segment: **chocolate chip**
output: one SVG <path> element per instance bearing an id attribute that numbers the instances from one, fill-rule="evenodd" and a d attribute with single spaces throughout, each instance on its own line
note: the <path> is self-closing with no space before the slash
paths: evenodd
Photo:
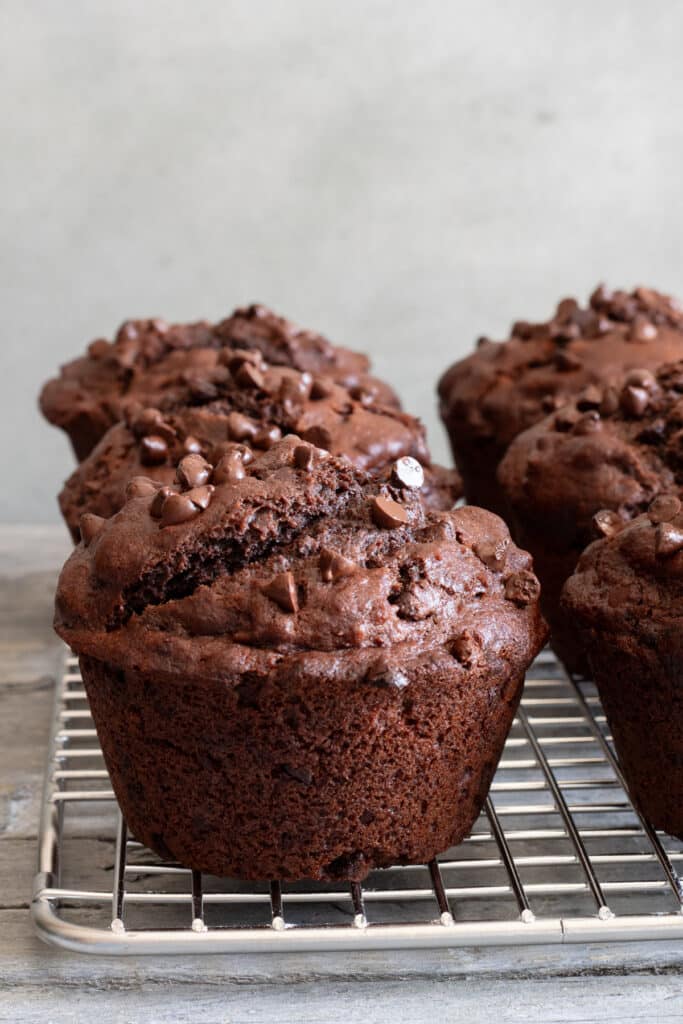
<path id="1" fill-rule="evenodd" d="M 662 522 L 656 527 L 655 544 L 655 552 L 657 557 L 666 558 L 674 555 L 683 550 L 683 529 L 682 529 L 671 524 Z"/>
<path id="2" fill-rule="evenodd" d="M 168 454 L 168 445 L 164 438 L 155 433 L 142 438 L 140 445 L 140 459 L 143 465 L 158 465 L 162 464 L 166 461 Z"/>
<path id="3" fill-rule="evenodd" d="M 270 427 L 264 427 L 257 432 L 254 436 L 253 441 L 254 446 L 268 451 L 282 436 L 280 428 L 274 425 Z"/>
<path id="4" fill-rule="evenodd" d="M 235 375 L 236 382 L 243 387 L 262 389 L 264 384 L 264 379 L 262 374 L 258 368 L 249 362 L 243 362 Z"/>
<path id="5" fill-rule="evenodd" d="M 246 475 L 243 461 L 237 452 L 231 452 L 224 455 L 215 467 L 212 478 L 215 484 L 234 484 L 243 479 Z"/>
<path id="6" fill-rule="evenodd" d="M 324 425 L 316 425 L 311 427 L 303 433 L 303 439 L 322 449 L 329 450 L 332 440 L 332 436 L 329 430 Z"/>
<path id="7" fill-rule="evenodd" d="M 84 513 L 80 518 L 79 528 L 82 541 L 86 547 L 97 537 L 102 530 L 107 520 L 92 513 Z"/>
<path id="8" fill-rule="evenodd" d="M 88 345 L 88 355 L 95 360 L 101 360 L 105 358 L 110 354 L 111 346 L 107 340 L 103 339 L 96 339 Z"/>
<path id="9" fill-rule="evenodd" d="M 625 382 L 628 385 L 633 385 L 651 392 L 657 389 L 658 385 L 655 375 L 650 371 L 646 369 L 636 369 L 631 371 L 626 375 Z"/>
<path id="10" fill-rule="evenodd" d="M 363 405 L 370 405 L 374 400 L 377 392 L 366 386 L 357 385 L 350 388 L 349 393 L 353 399 Z"/>
<path id="11" fill-rule="evenodd" d="M 578 302 L 572 298 L 565 298 L 559 302 L 555 314 L 555 319 L 561 323 L 571 322 L 574 316 L 579 310 Z"/>
<path id="12" fill-rule="evenodd" d="M 589 434 L 600 430 L 602 426 L 600 414 L 595 408 L 584 413 L 576 423 L 573 428 L 573 434 L 580 436 Z"/>
<path id="13" fill-rule="evenodd" d="M 556 355 L 554 360 L 556 368 L 561 372 L 572 372 L 580 369 L 582 365 L 581 360 L 573 353 L 569 351 L 559 351 Z"/>
<path id="14" fill-rule="evenodd" d="M 293 454 L 293 459 L 295 467 L 302 470 L 309 471 L 313 466 L 315 459 L 315 448 L 311 445 L 299 445 L 295 447 Z"/>
<path id="15" fill-rule="evenodd" d="M 532 337 L 534 325 L 526 321 L 518 321 L 513 324 L 512 331 L 512 336 L 521 338 L 523 340 L 527 340 Z"/>
<path id="16" fill-rule="evenodd" d="M 526 570 L 522 570 L 509 576 L 505 581 L 505 598 L 520 606 L 525 606 L 535 602 L 538 598 L 540 594 L 540 584 L 534 574 Z"/>
<path id="17" fill-rule="evenodd" d="M 416 459 L 409 456 L 404 456 L 394 462 L 392 469 L 392 482 L 401 487 L 412 489 L 420 489 L 424 483 L 424 472 L 422 466 Z"/>
<path id="18" fill-rule="evenodd" d="M 117 331 L 116 337 L 116 341 L 125 341 L 136 340 L 139 335 L 137 324 L 133 321 L 128 320 L 124 322 Z"/>
<path id="19" fill-rule="evenodd" d="M 644 414 L 649 404 L 650 398 L 648 391 L 643 388 L 632 385 L 627 385 L 622 389 L 620 397 L 620 402 L 622 410 L 629 415 L 638 418 Z"/>
<path id="20" fill-rule="evenodd" d="M 184 496 L 188 497 L 199 509 L 204 510 L 208 507 L 215 489 L 214 485 L 200 485 L 186 492 Z"/>
<path id="21" fill-rule="evenodd" d="M 451 643 L 450 648 L 451 654 L 466 668 L 470 669 L 476 660 L 481 649 L 482 643 L 479 635 L 468 630 L 466 630 Z"/>
<path id="22" fill-rule="evenodd" d="M 409 516 L 405 508 L 391 499 L 380 496 L 374 496 L 371 501 L 371 507 L 372 517 L 376 525 L 385 528 L 396 528 L 405 525 L 409 520 Z"/>
<path id="23" fill-rule="evenodd" d="M 541 401 L 541 407 L 544 412 L 551 413 L 561 406 L 562 400 L 558 395 L 545 395 Z"/>
<path id="24" fill-rule="evenodd" d="M 380 657 L 371 665 L 366 674 L 365 680 L 373 685 L 389 688 L 402 689 L 409 685 L 410 681 L 408 677 L 402 670 L 386 661 L 384 657 Z"/>
<path id="25" fill-rule="evenodd" d="M 561 432 L 566 432 L 576 425 L 576 424 L 582 416 L 574 406 L 567 406 L 559 411 L 554 420 L 555 429 Z"/>
<path id="26" fill-rule="evenodd" d="M 298 598 L 295 581 L 291 572 L 286 572 L 276 575 L 262 590 L 263 594 L 272 600 L 284 611 L 290 613 L 296 613 L 298 610 Z"/>
<path id="27" fill-rule="evenodd" d="M 328 582 L 335 582 L 342 578 L 350 576 L 357 572 L 359 567 L 354 562 L 342 555 L 328 548 L 322 548 L 319 558 L 319 567 L 323 581 Z"/>
<path id="28" fill-rule="evenodd" d="M 640 315 L 636 315 L 633 320 L 630 332 L 630 340 L 636 342 L 647 342 L 651 341 L 657 337 L 657 328 L 647 317 Z"/>
<path id="29" fill-rule="evenodd" d="M 604 509 L 599 511 L 593 516 L 592 521 L 593 526 L 598 535 L 605 537 L 609 537 L 613 536 L 621 530 L 624 524 L 622 519 L 617 512 L 608 509 Z"/>
<path id="30" fill-rule="evenodd" d="M 135 410 L 131 409 L 131 428 L 137 437 L 142 437 L 146 435 L 155 433 L 160 423 L 163 422 L 163 416 L 159 409 L 149 407 L 141 409 Z"/>
<path id="31" fill-rule="evenodd" d="M 497 540 L 490 538 L 483 538 L 475 542 L 472 549 L 474 553 L 488 568 L 497 569 L 501 567 L 505 560 L 507 550 L 510 542 L 509 538 L 503 537 Z"/>
<path id="32" fill-rule="evenodd" d="M 155 518 L 161 518 L 163 506 L 167 498 L 171 495 L 177 493 L 171 486 L 162 486 L 157 492 L 150 506 L 150 514 Z"/>
<path id="33" fill-rule="evenodd" d="M 576 403 L 579 410 L 584 411 L 591 409 L 598 409 L 602 403 L 603 397 L 602 391 L 596 385 L 588 385 L 580 395 Z"/>
<path id="34" fill-rule="evenodd" d="M 144 476 L 135 476 L 126 484 L 126 498 L 129 499 L 143 497 L 150 497 L 156 494 L 160 486 L 156 481 Z"/>
<path id="35" fill-rule="evenodd" d="M 186 382 L 191 398 L 199 402 L 205 403 L 214 400 L 218 395 L 218 390 L 215 384 L 205 377 L 194 374 L 185 374 Z"/>
<path id="36" fill-rule="evenodd" d="M 619 396 L 617 390 L 612 387 L 605 388 L 599 408 L 601 415 L 606 416 L 611 416 L 619 409 Z"/>
<path id="37" fill-rule="evenodd" d="M 189 454 L 182 458 L 177 468 L 176 474 L 178 482 L 185 488 L 194 488 L 199 487 L 207 483 L 210 478 L 213 467 L 200 454 Z"/>
<path id="38" fill-rule="evenodd" d="M 157 317 L 151 320 L 151 326 L 156 333 L 163 336 L 168 333 L 170 326 L 167 321 L 162 318 Z"/>
<path id="39" fill-rule="evenodd" d="M 189 454 L 201 454 L 202 446 L 197 438 L 189 434 L 184 440 L 182 444 L 183 451 Z"/>
<path id="40" fill-rule="evenodd" d="M 193 501 L 188 494 L 180 494 L 173 492 L 166 497 L 163 503 L 161 511 L 162 526 L 175 525 L 183 523 L 196 517 L 200 513 L 200 509 Z"/>
<path id="41" fill-rule="evenodd" d="M 315 377 L 312 383 L 310 394 L 310 398 L 314 400 L 320 400 L 329 397 L 333 391 L 333 383 L 329 380 L 325 378 Z"/>
<path id="42" fill-rule="evenodd" d="M 231 439 L 238 441 L 243 441 L 252 439 L 258 433 L 259 427 L 252 421 L 242 414 L 237 412 L 231 412 L 227 418 L 228 433 Z"/>
<path id="43" fill-rule="evenodd" d="M 671 522 L 681 512 L 681 500 L 675 495 L 667 495 L 663 494 L 656 497 L 649 506 L 648 515 L 652 523 L 657 524 L 667 522 Z"/>

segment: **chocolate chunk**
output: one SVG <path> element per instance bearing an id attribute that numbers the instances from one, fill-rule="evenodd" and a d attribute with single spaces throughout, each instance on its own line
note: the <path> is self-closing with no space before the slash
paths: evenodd
<path id="1" fill-rule="evenodd" d="M 177 493 L 171 486 L 162 486 L 157 492 L 150 506 L 150 514 L 155 518 L 161 518 L 163 506 L 167 498 L 171 495 Z"/>
<path id="2" fill-rule="evenodd" d="M 650 505 L 648 511 L 648 515 L 652 523 L 656 524 L 669 522 L 679 515 L 682 506 L 681 501 L 675 494 L 668 495 L 662 494 L 655 498 Z"/>
<path id="3" fill-rule="evenodd" d="M 649 404 L 650 398 L 648 391 L 643 388 L 632 385 L 627 385 L 622 389 L 620 397 L 621 407 L 625 413 L 637 418 L 641 417 L 645 412 Z"/>
<path id="4" fill-rule="evenodd" d="M 212 478 L 215 484 L 223 484 L 227 483 L 234 484 L 243 479 L 246 475 L 243 461 L 238 452 L 231 452 L 224 455 L 215 467 Z"/>
<path id="5" fill-rule="evenodd" d="M 314 425 L 304 432 L 303 439 L 320 448 L 328 450 L 332 442 L 332 436 L 329 430 L 324 425 Z"/>
<path id="6" fill-rule="evenodd" d="M 629 340 L 636 342 L 648 342 L 654 340 L 657 336 L 657 328 L 647 317 L 640 315 L 636 315 L 633 320 L 630 332 Z"/>
<path id="7" fill-rule="evenodd" d="M 526 570 L 522 570 L 512 574 L 505 580 L 505 598 L 520 606 L 525 606 L 530 604 L 537 600 L 540 594 L 540 585 L 534 574 Z"/>
<path id="8" fill-rule="evenodd" d="M 392 469 L 392 482 L 399 486 L 411 489 L 418 489 L 422 487 L 424 483 L 424 472 L 420 463 L 415 459 L 409 456 L 405 456 L 394 462 Z"/>
<path id="9" fill-rule="evenodd" d="M 351 560 L 329 548 L 322 548 L 319 559 L 319 565 L 322 578 L 325 582 L 335 582 L 339 579 L 350 576 L 357 572 L 359 567 Z"/>
<path id="10" fill-rule="evenodd" d="M 179 482 L 184 488 L 193 488 L 200 487 L 205 484 L 210 478 L 213 467 L 200 454 L 190 454 L 182 458 L 177 468 L 176 475 Z"/>
<path id="11" fill-rule="evenodd" d="M 162 464 L 166 461 L 168 454 L 168 445 L 164 438 L 155 433 L 142 438 L 140 445 L 140 458 L 143 465 L 158 465 Z"/>
<path id="12" fill-rule="evenodd" d="M 605 537 L 611 537 L 620 531 L 625 523 L 616 511 L 604 509 L 595 513 L 592 520 L 593 526 L 598 535 Z"/>
<path id="13" fill-rule="evenodd" d="M 294 450 L 293 455 L 293 459 L 295 467 L 302 470 L 309 471 L 313 466 L 315 459 L 315 447 L 311 445 L 298 445 Z"/>
<path id="14" fill-rule="evenodd" d="M 279 427 L 274 425 L 270 427 L 264 427 L 257 432 L 253 438 L 253 442 L 254 446 L 261 449 L 268 450 L 282 437 L 282 433 Z"/>
<path id="15" fill-rule="evenodd" d="M 292 572 L 286 572 L 276 575 L 266 586 L 262 588 L 262 593 L 273 601 L 284 611 L 290 613 L 296 613 L 298 610 L 298 598 L 296 586 Z"/>
<path id="16" fill-rule="evenodd" d="M 313 379 L 310 394 L 310 398 L 314 400 L 320 400 L 329 397 L 333 391 L 333 382 L 325 378 L 317 377 Z"/>
<path id="17" fill-rule="evenodd" d="M 510 541 L 510 537 L 503 537 L 497 541 L 492 538 L 485 537 L 474 542 L 473 549 L 474 554 L 489 568 L 494 569 L 499 569 L 504 562 Z"/>
<path id="18" fill-rule="evenodd" d="M 235 379 L 242 387 L 251 388 L 262 389 L 264 384 L 264 379 L 262 374 L 258 368 L 249 362 L 244 362 L 235 375 Z"/>
<path id="19" fill-rule="evenodd" d="M 675 526 L 670 523 L 661 522 L 656 528 L 655 543 L 655 552 L 657 557 L 664 558 L 670 557 L 683 550 L 683 529 Z"/>
<path id="20" fill-rule="evenodd" d="M 244 441 L 252 439 L 258 432 L 259 426 L 242 414 L 234 411 L 228 415 L 227 420 L 229 436 L 234 440 L 239 441 Z"/>
<path id="21" fill-rule="evenodd" d="M 200 509 L 188 494 L 180 494 L 173 492 L 164 500 L 161 511 L 161 516 L 162 526 L 177 525 L 195 518 L 200 513 Z"/>
<path id="22" fill-rule="evenodd" d="M 466 630 L 451 643 L 450 650 L 453 656 L 466 668 L 471 668 L 475 662 L 481 650 L 482 642 L 479 635 L 470 630 Z"/>
<path id="23" fill-rule="evenodd" d="M 371 501 L 371 507 L 372 517 L 375 524 L 383 528 L 396 528 L 404 525 L 408 523 L 409 517 L 405 508 L 391 499 L 380 496 L 374 496 Z"/>
<path id="24" fill-rule="evenodd" d="M 202 449 L 201 444 L 197 438 L 189 434 L 184 440 L 182 444 L 183 451 L 189 454 L 200 454 Z"/>
<path id="25" fill-rule="evenodd" d="M 150 497 L 156 494 L 160 486 L 156 481 L 144 476 L 135 476 L 127 483 L 125 493 L 127 499 L 143 497 Z"/>
<path id="26" fill-rule="evenodd" d="M 95 537 L 97 537 L 102 530 L 107 520 L 99 516 L 92 513 L 84 513 L 81 517 L 79 523 L 81 538 L 86 548 L 90 544 Z"/>

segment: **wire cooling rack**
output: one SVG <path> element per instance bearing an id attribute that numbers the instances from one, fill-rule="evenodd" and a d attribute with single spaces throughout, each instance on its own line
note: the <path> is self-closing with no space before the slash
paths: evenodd
<path id="1" fill-rule="evenodd" d="M 677 871 L 683 860 L 683 843 L 653 830 L 632 807 L 610 745 L 605 720 L 593 684 L 571 681 L 549 651 L 544 651 L 529 671 L 523 698 L 488 799 L 471 836 L 427 865 L 402 866 L 374 872 L 360 885 L 249 883 L 208 877 L 160 859 L 129 836 L 110 787 L 75 657 L 68 656 L 56 692 L 55 719 L 46 779 L 39 857 L 32 911 L 40 937 L 63 947 L 94 953 L 176 953 L 399 948 L 683 938 L 683 885 Z"/>

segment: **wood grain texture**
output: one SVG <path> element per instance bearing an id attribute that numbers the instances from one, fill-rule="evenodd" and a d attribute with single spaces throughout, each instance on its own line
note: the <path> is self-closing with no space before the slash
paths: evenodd
<path id="1" fill-rule="evenodd" d="M 657 942 L 582 946 L 303 955 L 96 958 L 63 952 L 43 945 L 34 936 L 27 910 L 36 858 L 36 829 L 54 678 L 61 648 L 51 629 L 52 596 L 59 560 L 69 550 L 62 529 L 2 527 L 0 531 L 2 632 L 0 646 L 0 1022 L 79 1021 L 98 1015 L 106 1021 L 202 1022 L 315 1021 L 490 1021 L 494 1015 L 502 1022 L 675 1021 L 683 1017 L 683 945 Z M 110 841 L 78 841 L 92 863 L 106 868 L 114 860 Z"/>

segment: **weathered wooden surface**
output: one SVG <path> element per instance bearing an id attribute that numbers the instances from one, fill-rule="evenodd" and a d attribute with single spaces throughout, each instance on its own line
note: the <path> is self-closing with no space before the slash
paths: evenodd
<path id="1" fill-rule="evenodd" d="M 61 528 L 0 528 L 0 992 L 0 1022 L 79 1021 L 99 1015 L 105 1021 L 303 1021 L 489 1021 L 495 1016 L 502 1021 L 680 1021 L 683 1016 L 683 943 L 657 943 L 380 953 L 167 958 L 96 958 L 61 952 L 43 945 L 33 935 L 28 910 L 36 852 L 36 830 L 54 675 L 61 649 L 51 630 L 52 596 L 58 566 L 69 546 Z M 111 856 L 107 846 L 93 842 L 92 859 Z"/>

